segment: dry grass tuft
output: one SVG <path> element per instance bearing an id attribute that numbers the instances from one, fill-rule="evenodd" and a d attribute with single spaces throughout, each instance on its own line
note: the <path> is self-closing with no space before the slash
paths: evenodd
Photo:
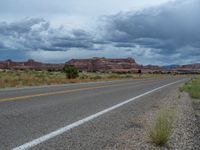
<path id="1" fill-rule="evenodd" d="M 162 146 L 166 144 L 170 137 L 173 129 L 173 122 L 175 114 L 174 110 L 168 109 L 161 109 L 157 114 L 155 118 L 151 124 L 149 128 L 149 130 L 147 130 L 148 134 L 149 139 L 150 137 L 151 142 L 158 146 Z"/>

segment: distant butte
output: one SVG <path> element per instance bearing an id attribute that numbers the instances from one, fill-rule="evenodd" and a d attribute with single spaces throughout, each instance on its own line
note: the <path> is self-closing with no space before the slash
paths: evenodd
<path id="1" fill-rule="evenodd" d="M 58 70 L 63 68 L 64 66 L 64 64 L 50 64 L 38 62 L 34 60 L 30 59 L 27 61 L 23 62 L 19 62 L 13 61 L 9 59 L 9 60 L 4 61 L 0 61 L 0 69 L 9 69 L 16 70 L 14 69 L 21 70 L 25 70 L 29 69 L 38 70 L 47 70 L 51 69 L 54 70 L 52 69 Z"/>
<path id="2" fill-rule="evenodd" d="M 95 58 L 83 59 L 72 59 L 69 61 L 65 63 L 71 65 L 72 65 L 79 69 L 81 71 L 85 71 L 94 72 L 98 71 L 99 72 L 116 72 L 135 73 L 139 71 L 140 70 L 144 73 L 200 73 L 200 64 L 192 64 L 174 67 L 173 68 L 167 67 L 169 68 L 152 65 L 147 65 L 145 66 L 137 64 L 135 60 L 132 58 L 120 58 L 116 59 L 110 58 L 105 58 L 93 57 Z M 36 60 L 29 59 L 29 60 L 24 62 L 20 62 L 12 61 L 13 60 L 0 61 L 0 69 L 6 69 L 17 70 L 15 69 L 24 70 L 30 69 L 35 70 L 61 70 L 64 66 L 65 64 L 59 64 L 43 63 L 35 61 Z"/>
<path id="3" fill-rule="evenodd" d="M 73 59 L 66 63 L 72 65 L 73 65 L 80 70 L 85 71 L 92 71 L 109 72 L 138 72 L 138 68 L 139 70 L 142 66 L 137 64 L 134 59 L 130 58 L 118 59 L 105 58 L 101 58 L 93 57 L 95 58 L 87 59 Z"/>

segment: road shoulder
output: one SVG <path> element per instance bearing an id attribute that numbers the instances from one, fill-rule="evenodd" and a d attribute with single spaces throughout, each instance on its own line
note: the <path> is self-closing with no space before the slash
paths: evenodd
<path id="1" fill-rule="evenodd" d="M 130 127 L 119 134 L 115 139 L 114 144 L 108 144 L 105 149 L 108 150 L 122 150 L 145 149 L 152 149 L 157 150 L 166 149 L 189 150 L 194 150 L 199 149 L 200 145 L 199 140 L 200 135 L 199 124 L 199 118 L 195 117 L 195 112 L 193 108 L 193 101 L 189 97 L 187 93 L 180 93 L 177 86 L 176 90 L 172 90 L 162 99 L 149 110 L 142 114 L 138 116 L 133 118 L 130 123 Z M 175 119 L 173 132 L 168 142 L 164 146 L 160 147 L 154 145 L 150 140 L 147 135 L 147 131 L 151 122 L 155 116 L 157 112 L 161 109 L 166 108 L 166 107 L 175 109 L 177 114 Z"/>

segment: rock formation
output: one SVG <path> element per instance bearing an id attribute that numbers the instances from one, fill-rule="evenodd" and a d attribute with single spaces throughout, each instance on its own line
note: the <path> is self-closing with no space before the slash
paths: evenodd
<path id="1" fill-rule="evenodd" d="M 200 73 L 200 63 L 196 64 L 193 64 L 183 65 L 176 68 L 173 70 L 177 70 L 175 71 L 182 73 L 180 72 L 191 73 Z"/>
<path id="2" fill-rule="evenodd" d="M 66 64 L 73 65 L 81 71 L 89 71 L 93 72 L 97 71 L 102 72 L 122 72 L 126 73 L 127 72 L 131 72 L 135 73 L 139 71 L 140 70 L 144 73 L 200 73 L 200 64 L 192 64 L 174 67 L 172 68 L 167 67 L 163 67 L 152 65 L 143 66 L 136 63 L 136 61 L 132 58 L 113 59 L 109 58 L 103 58 L 93 57 L 95 58 L 87 59 L 73 59 L 67 62 L 66 63 Z M 24 70 L 28 69 L 41 70 L 61 70 L 64 66 L 64 64 L 51 64 L 38 62 L 31 59 L 30 60 L 23 62 L 18 62 L 10 60 L 2 61 L 0 61 L 0 69 L 13 69 L 11 70 L 17 69 Z"/>
<path id="3" fill-rule="evenodd" d="M 64 64 L 48 64 L 35 61 L 31 59 L 25 62 L 18 62 L 10 60 L 2 61 L 0 63 L 0 69 L 17 69 L 24 70 L 28 69 L 41 70 L 50 70 L 48 69 L 54 70 L 58 70 L 63 68 Z"/>
<path id="4" fill-rule="evenodd" d="M 67 64 L 73 65 L 80 70 L 85 71 L 92 71 L 109 72 L 137 72 L 138 70 L 141 66 L 136 63 L 134 59 L 130 58 L 120 59 L 114 59 L 100 58 L 94 57 L 96 58 L 86 59 L 73 59 L 67 62 Z"/>

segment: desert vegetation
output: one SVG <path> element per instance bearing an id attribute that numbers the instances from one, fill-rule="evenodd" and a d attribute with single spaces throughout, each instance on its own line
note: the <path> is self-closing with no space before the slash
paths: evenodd
<path id="1" fill-rule="evenodd" d="M 200 75 L 199 75 L 197 76 L 196 76 L 189 81 L 184 84 L 180 89 L 180 91 L 184 91 L 188 92 L 191 97 L 192 98 L 196 99 L 200 99 Z"/>
<path id="2" fill-rule="evenodd" d="M 62 70 L 58 71 L 54 70 L 43 71 L 27 70 L 1 70 L 0 73 L 0 88 L 13 87 L 33 86 L 44 85 L 59 84 L 72 83 L 76 83 L 83 82 L 111 80 L 128 79 L 139 79 L 156 77 L 163 78 L 171 76 L 172 75 L 151 74 L 147 74 L 127 73 L 121 73 L 91 72 L 80 72 L 72 67 L 68 66 L 67 66 Z"/>
<path id="3" fill-rule="evenodd" d="M 175 116 L 175 111 L 171 109 L 160 109 L 162 110 L 158 111 L 154 119 L 151 123 L 151 124 L 147 130 L 147 134 L 151 142 L 158 146 L 162 146 L 162 145 L 166 144 L 170 137 L 172 133 L 173 128 L 173 124 Z"/>
<path id="4" fill-rule="evenodd" d="M 66 64 L 63 69 L 63 71 L 66 75 L 66 78 L 69 79 L 74 79 L 78 77 L 79 76 L 78 69 L 76 68 L 72 65 L 68 65 Z"/>
<path id="5" fill-rule="evenodd" d="M 189 93 L 190 97 L 192 98 L 193 108 L 194 111 L 196 116 L 196 121 L 198 125 L 198 126 L 200 130 L 200 124 L 199 126 L 200 118 L 200 75 L 198 75 L 194 77 L 183 85 L 180 89 L 181 92 L 185 91 L 185 92 Z"/>

